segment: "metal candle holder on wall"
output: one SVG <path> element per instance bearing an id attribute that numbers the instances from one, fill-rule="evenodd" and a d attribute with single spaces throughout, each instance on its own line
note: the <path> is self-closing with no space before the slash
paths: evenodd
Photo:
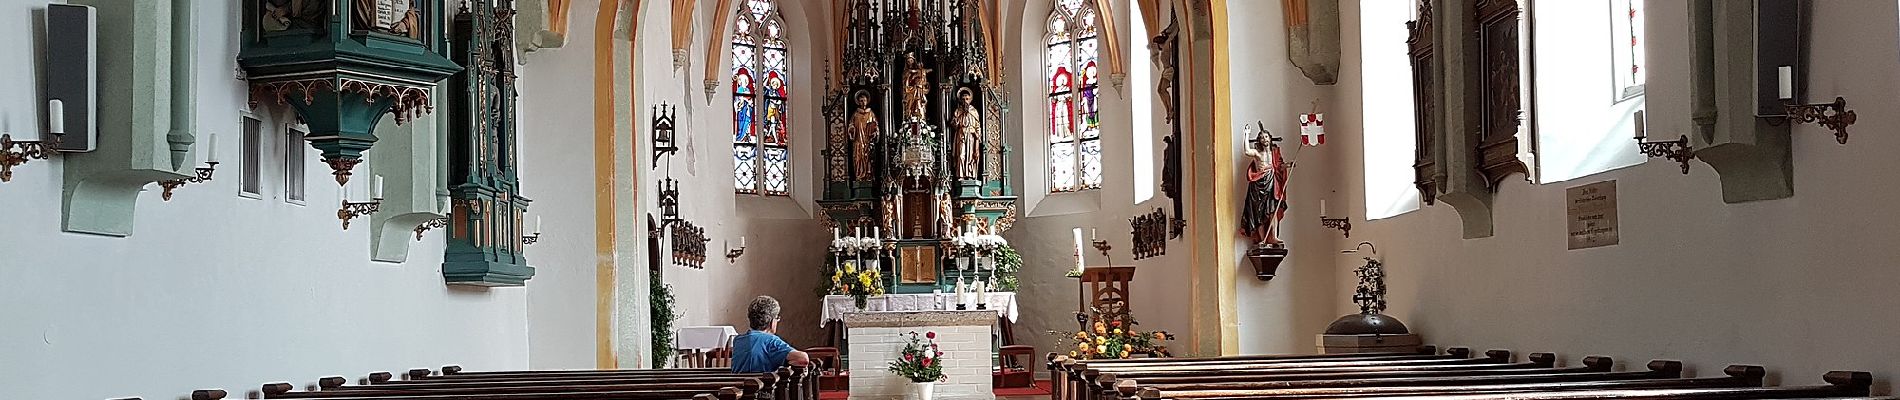
<path id="1" fill-rule="evenodd" d="M 168 180 L 157 182 L 162 188 L 161 197 L 163 201 L 168 201 L 172 199 L 174 189 L 187 184 L 201 183 L 212 180 L 215 172 L 215 169 L 219 162 L 213 161 L 209 161 L 205 167 L 199 167 L 195 168 L 195 176 L 181 179 Z"/>
<path id="2" fill-rule="evenodd" d="M 1634 113 L 1634 126 L 1635 134 L 1634 139 L 1639 147 L 1639 152 L 1651 158 L 1665 158 L 1679 163 L 1683 174 L 1688 174 L 1690 169 L 1689 160 L 1695 158 L 1695 153 L 1694 149 L 1685 135 L 1680 136 L 1677 140 L 1656 142 L 1646 141 L 1646 120 L 1644 111 L 1639 110 Z"/>
<path id="3" fill-rule="evenodd" d="M 351 220 L 358 217 L 367 216 L 380 211 L 380 207 L 382 203 L 382 199 L 378 198 L 367 202 L 356 202 L 342 201 L 341 206 L 337 213 L 338 218 L 342 221 L 342 226 L 345 230 L 349 229 Z"/>
<path id="4" fill-rule="evenodd" d="M 741 246 L 737 248 L 732 248 L 729 241 L 725 242 L 725 256 L 728 260 L 729 263 L 736 263 L 736 260 L 742 256 L 747 248 L 742 238 Z"/>
<path id="5" fill-rule="evenodd" d="M 424 234 L 431 229 L 442 228 L 447 228 L 448 218 L 446 217 L 427 220 L 418 225 L 414 230 L 416 240 L 418 241 L 422 240 Z"/>
<path id="6" fill-rule="evenodd" d="M 1108 241 L 1101 239 L 1092 239 L 1091 242 L 1092 246 L 1104 256 L 1108 265 L 1114 265 L 1110 253 L 1113 248 Z"/>
<path id="7" fill-rule="evenodd" d="M 522 236 L 522 241 L 524 245 L 534 245 L 542 235 L 538 232 Z"/>
<path id="8" fill-rule="evenodd" d="M 1320 221 L 1323 227 L 1340 230 L 1346 238 L 1350 238 L 1350 231 L 1352 227 L 1349 218 L 1330 218 L 1324 215 L 1320 215 Z"/>
<path id="9" fill-rule="evenodd" d="M 10 135 L 0 133 L 0 182 L 10 182 L 12 175 L 12 167 L 24 164 L 29 161 L 37 159 L 42 160 L 60 152 L 57 148 L 63 135 L 59 134 L 51 134 L 51 139 L 34 141 L 18 141 L 11 139 Z"/>
<path id="10" fill-rule="evenodd" d="M 1846 128 L 1856 122 L 1857 116 L 1855 112 L 1846 108 L 1847 104 L 1843 97 L 1838 97 L 1831 103 L 1796 104 L 1790 103 L 1784 105 L 1789 120 L 1794 123 L 1817 123 L 1827 128 L 1833 132 L 1839 144 L 1846 144 L 1849 136 Z"/>

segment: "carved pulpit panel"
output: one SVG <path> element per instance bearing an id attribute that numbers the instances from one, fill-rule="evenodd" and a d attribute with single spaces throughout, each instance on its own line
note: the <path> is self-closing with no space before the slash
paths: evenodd
<path id="1" fill-rule="evenodd" d="M 1436 160 L 1436 95 L 1439 89 L 1433 67 L 1435 34 L 1430 0 L 1419 2 L 1417 19 L 1408 23 L 1409 36 L 1407 41 L 1412 69 L 1416 139 L 1414 168 L 1415 172 L 1415 185 L 1424 203 L 1428 205 L 1435 203 L 1435 197 L 1438 191 Z"/>
<path id="2" fill-rule="evenodd" d="M 1516 135 L 1521 125 L 1521 113 L 1520 34 L 1522 13 L 1517 0 L 1481 0 L 1476 3 L 1476 20 L 1478 28 L 1481 72 L 1479 86 L 1482 97 L 1481 118 L 1475 140 L 1478 144 L 1479 170 L 1494 191 L 1498 183 L 1511 173 L 1528 173 L 1528 167 L 1517 158 L 1518 142 Z"/>

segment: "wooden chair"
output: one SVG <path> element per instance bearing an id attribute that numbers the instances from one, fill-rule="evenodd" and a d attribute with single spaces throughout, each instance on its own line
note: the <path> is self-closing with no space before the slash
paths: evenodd
<path id="1" fill-rule="evenodd" d="M 1033 387 L 1036 379 L 1036 371 L 1034 367 L 1035 350 L 1033 346 L 1023 345 L 1007 345 L 1001 347 L 998 353 L 1000 361 L 998 370 L 994 375 L 993 386 L 997 388 L 1022 388 Z"/>
<path id="2" fill-rule="evenodd" d="M 811 360 L 817 363 L 820 367 L 818 371 L 819 375 L 817 383 L 819 390 L 844 390 L 848 389 L 849 374 L 842 364 L 842 357 L 839 349 L 835 347 L 813 347 L 803 350 Z"/>

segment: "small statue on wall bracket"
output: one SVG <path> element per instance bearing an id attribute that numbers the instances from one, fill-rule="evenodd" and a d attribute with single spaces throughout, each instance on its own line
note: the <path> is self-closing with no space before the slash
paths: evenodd
<path id="1" fill-rule="evenodd" d="M 1241 212 L 1241 234 L 1251 239 L 1254 247 L 1246 255 L 1253 262 L 1257 279 L 1270 280 L 1288 253 L 1280 232 L 1287 208 L 1287 186 L 1291 164 L 1284 159 L 1278 143 L 1282 139 L 1273 135 L 1261 125 L 1245 153 L 1251 160 L 1248 166 L 1248 184 Z M 1252 134 L 1255 126 L 1248 126 L 1244 130 Z"/>

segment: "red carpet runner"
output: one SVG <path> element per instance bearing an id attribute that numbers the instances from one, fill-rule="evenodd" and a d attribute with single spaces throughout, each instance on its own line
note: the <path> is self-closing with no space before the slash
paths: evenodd
<path id="1" fill-rule="evenodd" d="M 994 394 L 999 398 L 1006 397 L 1018 397 L 1047 396 L 1051 394 L 1050 390 L 1051 386 L 1050 382 L 1046 380 L 1037 380 L 1034 387 L 1024 388 L 998 388 L 993 390 Z M 819 400 L 844 400 L 848 398 L 849 394 L 848 390 L 829 390 L 820 392 Z"/>

